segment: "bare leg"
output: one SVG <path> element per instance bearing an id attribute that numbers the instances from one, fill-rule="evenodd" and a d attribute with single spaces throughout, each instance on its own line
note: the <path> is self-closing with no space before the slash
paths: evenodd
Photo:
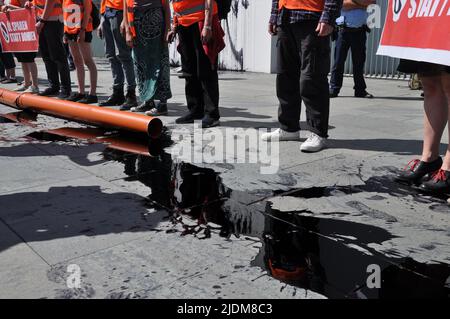
<path id="1" fill-rule="evenodd" d="M 448 115 L 449 113 L 448 122 L 449 124 L 450 122 L 450 74 L 446 73 L 442 74 L 442 84 L 443 90 L 447 101 L 447 110 L 449 110 Z M 447 151 L 443 162 L 442 169 L 448 171 L 450 171 L 450 143 L 447 147 Z M 448 127 L 449 140 L 450 142 L 450 123 Z"/>
<path id="2" fill-rule="evenodd" d="M 80 94 L 85 94 L 85 74 L 83 57 L 79 47 L 79 43 L 73 41 L 69 41 L 69 46 L 73 59 L 74 63 L 76 67 L 77 76 L 78 84 L 78 89 Z"/>
<path id="3" fill-rule="evenodd" d="M 7 69 L 6 72 L 6 77 L 9 79 L 15 79 L 16 75 L 15 72 L 15 68 L 10 68 L 12 69 Z"/>
<path id="4" fill-rule="evenodd" d="M 97 81 L 97 77 L 98 77 L 96 65 L 93 59 L 92 54 L 91 47 L 90 43 L 85 42 L 81 42 L 78 44 L 80 50 L 83 57 L 84 63 L 87 67 L 89 71 L 90 81 L 90 95 L 96 95 Z"/>
<path id="5" fill-rule="evenodd" d="M 37 66 L 35 62 L 31 62 L 33 63 L 27 63 L 31 78 L 32 86 L 37 87 L 39 86 L 38 81 L 38 71 Z"/>
<path id="6" fill-rule="evenodd" d="M 448 106 L 441 81 L 441 76 L 421 77 L 425 95 L 424 108 L 425 112 L 424 121 L 424 138 L 422 158 L 421 160 L 425 162 L 431 162 L 435 160 L 439 157 L 439 150 L 440 142 L 443 132 L 448 121 Z"/>
<path id="7" fill-rule="evenodd" d="M 22 83 L 26 86 L 30 86 L 32 84 L 31 82 L 31 78 L 30 71 L 28 65 L 28 63 L 21 63 L 22 67 L 23 74 L 24 78 L 24 83 Z"/>

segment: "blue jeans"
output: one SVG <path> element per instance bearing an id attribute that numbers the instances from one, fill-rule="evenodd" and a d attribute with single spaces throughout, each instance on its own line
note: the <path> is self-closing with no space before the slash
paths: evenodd
<path id="1" fill-rule="evenodd" d="M 123 17 L 123 12 L 118 10 L 114 17 L 104 17 L 102 24 L 102 30 L 105 43 L 105 53 L 110 63 L 113 77 L 113 88 L 123 90 L 124 83 L 126 77 L 127 87 L 128 90 L 134 90 L 136 86 L 136 82 L 132 54 L 132 49 L 128 47 L 124 38 L 120 33 L 120 27 Z"/>
<path id="2" fill-rule="evenodd" d="M 366 38 L 367 40 L 366 30 L 361 28 L 362 29 L 354 29 L 357 31 L 340 30 L 335 44 L 334 59 L 334 64 L 332 68 L 330 83 L 330 91 L 334 93 L 339 93 L 343 82 L 344 66 L 346 61 L 349 49 L 351 49 L 353 66 L 354 89 L 356 94 L 360 93 L 360 94 L 364 93 L 366 89 L 366 85 L 364 77 L 364 68 L 366 57 Z"/>

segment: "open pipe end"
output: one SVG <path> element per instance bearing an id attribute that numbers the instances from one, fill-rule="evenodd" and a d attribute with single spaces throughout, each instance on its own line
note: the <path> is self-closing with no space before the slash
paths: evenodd
<path id="1" fill-rule="evenodd" d="M 161 120 L 158 118 L 153 118 L 149 121 L 147 132 L 148 130 L 148 134 L 152 139 L 156 139 L 160 137 L 163 128 L 163 124 Z"/>

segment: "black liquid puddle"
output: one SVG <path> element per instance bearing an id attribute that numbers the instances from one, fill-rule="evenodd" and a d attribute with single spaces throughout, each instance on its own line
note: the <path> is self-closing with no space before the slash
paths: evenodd
<path id="1" fill-rule="evenodd" d="M 233 200 L 233 191 L 222 184 L 220 177 L 213 169 L 200 168 L 190 164 L 174 162 L 169 154 L 163 152 L 158 157 L 149 157 L 109 150 L 104 153 L 106 159 L 113 159 L 124 164 L 125 172 L 131 179 L 140 181 L 151 189 L 150 201 L 172 212 L 172 222 L 183 226 L 182 235 L 192 234 L 202 239 L 209 238 L 216 227 L 210 224 L 221 226 L 218 230 L 220 236 L 227 238 L 231 236 L 254 236 L 258 234 L 263 246 L 258 257 L 253 261 L 253 265 L 263 268 L 273 277 L 288 284 L 312 290 L 332 298 L 448 298 L 450 290 L 445 281 L 450 275 L 450 267 L 446 264 L 421 264 L 410 258 L 388 257 L 370 248 L 369 244 L 380 244 L 394 237 L 388 231 L 377 227 L 335 219 L 319 218 L 301 215 L 308 212 L 281 212 L 272 208 L 268 201 L 254 207 Z M 348 194 L 364 190 L 345 187 L 315 187 L 291 192 L 295 196 L 306 198 L 316 198 L 337 193 Z M 368 266 L 376 264 L 380 267 L 382 283 L 380 288 L 367 287 Z M 197 223 L 184 223 L 186 215 Z M 239 199 L 245 198 L 245 194 L 239 192 Z M 253 200 L 249 194 L 247 203 Z"/>
<path id="2" fill-rule="evenodd" d="M 26 110 L 22 111 L 3 114 L 0 114 L 0 124 L 3 123 L 15 123 L 30 124 L 34 121 L 36 121 L 38 115 L 34 112 Z"/>
<path id="3" fill-rule="evenodd" d="M 252 264 L 266 270 L 269 275 L 284 283 L 314 291 L 331 298 L 448 298 L 450 294 L 450 268 L 448 264 L 424 264 L 402 256 L 395 257 L 395 251 L 389 252 L 389 257 L 371 248 L 369 244 L 380 244 L 394 237 L 387 231 L 378 227 L 336 219 L 320 218 L 309 216 L 307 211 L 279 212 L 266 201 L 255 201 L 255 196 L 231 189 L 224 186 L 218 173 L 211 169 L 197 167 L 192 164 L 174 161 L 163 149 L 171 143 L 168 137 L 156 142 L 142 141 L 149 150 L 148 154 L 136 153 L 106 147 L 103 153 L 105 159 L 123 163 L 127 180 L 139 181 L 151 189 L 151 193 L 148 197 L 148 205 L 156 205 L 169 211 L 174 228 L 170 232 L 178 232 L 181 225 L 181 235 L 193 235 L 201 239 L 208 239 L 214 231 L 224 238 L 245 236 L 258 237 L 263 246 Z M 391 180 L 386 177 L 374 177 L 361 186 L 316 187 L 288 192 L 283 194 L 307 199 L 342 195 L 361 192 L 388 193 L 399 197 L 411 195 L 411 191 L 398 186 L 390 187 Z M 371 287 L 377 281 L 367 281 L 371 273 L 367 268 L 371 265 L 378 265 L 380 270 L 381 288 Z M 30 135 L 34 139 L 50 141 L 68 141 L 67 137 L 38 132 Z M 424 198 L 416 194 L 413 199 L 434 203 L 437 211 L 445 209 L 444 204 L 432 199 Z M 370 199 L 377 200 L 383 197 L 376 194 Z M 274 189 L 273 195 L 282 194 Z M 351 202 L 355 206 L 360 202 Z M 345 214 L 336 211 L 336 215 Z"/>

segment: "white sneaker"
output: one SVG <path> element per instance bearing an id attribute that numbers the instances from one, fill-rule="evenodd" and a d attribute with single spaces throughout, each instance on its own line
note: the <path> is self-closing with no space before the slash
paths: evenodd
<path id="1" fill-rule="evenodd" d="M 30 86 L 24 85 L 24 84 L 20 86 L 15 89 L 14 90 L 14 91 L 19 92 L 23 92 L 27 90 Z"/>
<path id="2" fill-rule="evenodd" d="M 280 128 L 272 132 L 262 134 L 261 139 L 264 141 L 298 141 L 300 138 L 300 131 L 294 132 L 288 132 Z"/>
<path id="3" fill-rule="evenodd" d="M 39 88 L 35 86 L 30 86 L 24 91 L 22 92 L 26 93 L 39 94 Z"/>
<path id="4" fill-rule="evenodd" d="M 303 152 L 317 152 L 325 148 L 326 146 L 326 138 L 323 138 L 314 133 L 311 133 L 305 142 L 301 144 L 300 150 Z"/>

